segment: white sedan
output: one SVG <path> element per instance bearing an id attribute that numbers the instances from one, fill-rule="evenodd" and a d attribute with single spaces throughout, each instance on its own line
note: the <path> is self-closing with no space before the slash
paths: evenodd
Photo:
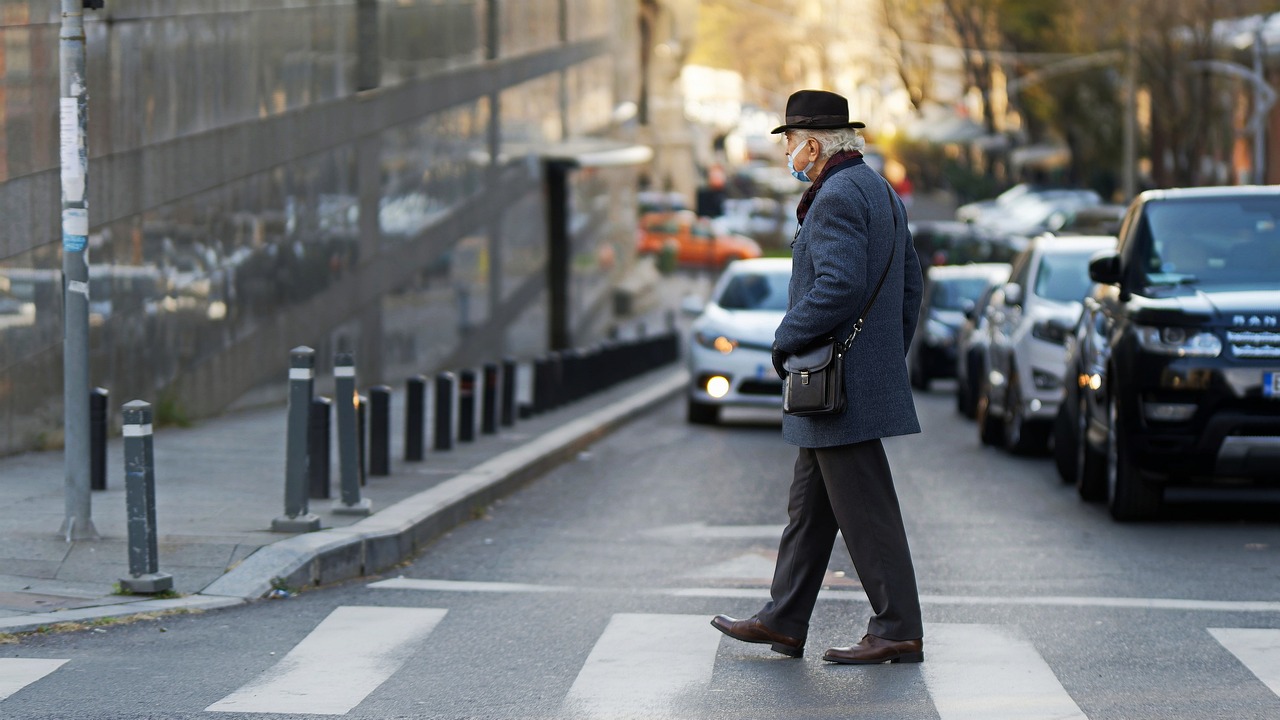
<path id="1" fill-rule="evenodd" d="M 735 261 L 725 269 L 713 290 L 710 301 L 704 308 L 695 303 L 684 305 L 687 312 L 700 313 L 692 326 L 688 357 L 691 380 L 687 401 L 688 422 L 698 424 L 715 424 L 723 406 L 774 407 L 781 409 L 782 385 L 772 366 L 771 351 L 774 334 L 786 310 L 792 262 L 789 258 L 759 258 Z"/>

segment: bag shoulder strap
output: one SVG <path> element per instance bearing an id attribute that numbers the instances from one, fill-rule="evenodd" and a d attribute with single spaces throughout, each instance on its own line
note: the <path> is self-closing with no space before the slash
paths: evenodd
<path id="1" fill-rule="evenodd" d="M 889 184 L 885 180 L 885 186 L 894 227 L 894 235 L 891 241 L 891 254 L 888 263 L 882 272 L 875 289 L 860 313 L 852 332 L 846 340 L 840 345 L 842 352 L 846 352 L 863 327 L 864 320 L 876 300 L 894 260 L 896 254 L 897 238 L 897 208 Z"/>

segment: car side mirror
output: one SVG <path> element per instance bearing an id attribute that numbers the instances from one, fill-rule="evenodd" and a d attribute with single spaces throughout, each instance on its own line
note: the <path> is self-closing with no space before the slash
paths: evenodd
<path id="1" fill-rule="evenodd" d="M 1088 267 L 1090 280 L 1103 284 L 1116 285 L 1120 283 L 1122 275 L 1119 253 L 1105 252 L 1094 256 L 1089 263 Z"/>
<path id="2" fill-rule="evenodd" d="M 696 295 L 687 295 L 682 300 L 680 305 L 682 313 L 688 316 L 698 316 L 703 312 L 705 305 L 701 298 Z"/>
<path id="3" fill-rule="evenodd" d="M 1003 290 L 1004 302 L 1005 306 L 1017 306 L 1022 304 L 1023 298 L 1022 290 L 1021 286 L 1017 283 L 1010 282 L 1005 285 Z"/>

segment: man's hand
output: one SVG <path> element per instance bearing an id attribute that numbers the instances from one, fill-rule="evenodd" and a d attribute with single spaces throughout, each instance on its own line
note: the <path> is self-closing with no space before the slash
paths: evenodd
<path id="1" fill-rule="evenodd" d="M 787 372 L 784 366 L 785 361 L 789 356 L 789 354 L 779 349 L 775 345 L 772 349 L 772 362 L 779 379 L 786 380 Z"/>

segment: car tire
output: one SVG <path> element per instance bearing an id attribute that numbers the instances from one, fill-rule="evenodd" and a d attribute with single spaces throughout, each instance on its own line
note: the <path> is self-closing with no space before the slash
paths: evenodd
<path id="1" fill-rule="evenodd" d="M 1048 434 L 1043 423 L 1028 420 L 1023 416 L 1020 389 L 1020 380 L 1015 372 L 1009 376 L 1003 421 L 1003 444 L 1010 453 L 1020 455 L 1042 454 L 1047 448 Z"/>
<path id="2" fill-rule="evenodd" d="M 1131 456 L 1114 392 L 1109 401 L 1109 418 L 1107 464 L 1107 499 L 1109 512 L 1116 521 L 1130 521 L 1151 519 L 1158 516 L 1162 503 L 1162 489 L 1145 482 Z"/>
<path id="3" fill-rule="evenodd" d="M 720 407 L 714 404 L 702 403 L 689 398 L 687 402 L 687 420 L 690 424 L 705 425 L 716 425 L 719 421 Z"/>
<path id="4" fill-rule="evenodd" d="M 989 410 L 990 402 L 988 389 L 984 388 L 978 399 L 975 411 L 975 416 L 979 430 L 979 439 L 983 445 L 994 446 L 1000 446 L 1004 440 L 1004 426 L 1000 418 L 994 417 Z"/>
<path id="5" fill-rule="evenodd" d="M 981 390 L 981 379 L 983 375 L 981 369 L 981 361 L 977 352 L 971 352 L 966 365 L 966 372 L 964 377 L 959 379 L 957 403 L 958 408 L 962 415 L 971 419 L 976 418 L 976 409 Z M 959 398 L 963 395 L 963 405 Z"/>
<path id="6" fill-rule="evenodd" d="M 1054 462 L 1060 478 L 1063 483 L 1074 483 L 1076 479 L 1076 472 L 1077 450 L 1074 432 L 1076 424 L 1074 414 L 1075 403 L 1070 401 L 1074 398 L 1069 395 L 1061 405 L 1054 421 L 1052 434 Z"/>
<path id="7" fill-rule="evenodd" d="M 926 370 L 920 365 L 920 361 L 918 359 L 913 365 L 909 374 L 912 387 L 926 392 L 929 388 L 931 379 L 928 375 Z"/>
<path id="8" fill-rule="evenodd" d="M 1107 498 L 1107 456 L 1095 450 L 1089 445 L 1087 432 L 1088 422 L 1088 410 L 1087 401 L 1083 394 L 1079 394 L 1075 421 L 1076 429 L 1074 448 L 1076 457 L 1074 481 L 1078 494 L 1082 500 L 1089 502 L 1100 502 Z"/>

